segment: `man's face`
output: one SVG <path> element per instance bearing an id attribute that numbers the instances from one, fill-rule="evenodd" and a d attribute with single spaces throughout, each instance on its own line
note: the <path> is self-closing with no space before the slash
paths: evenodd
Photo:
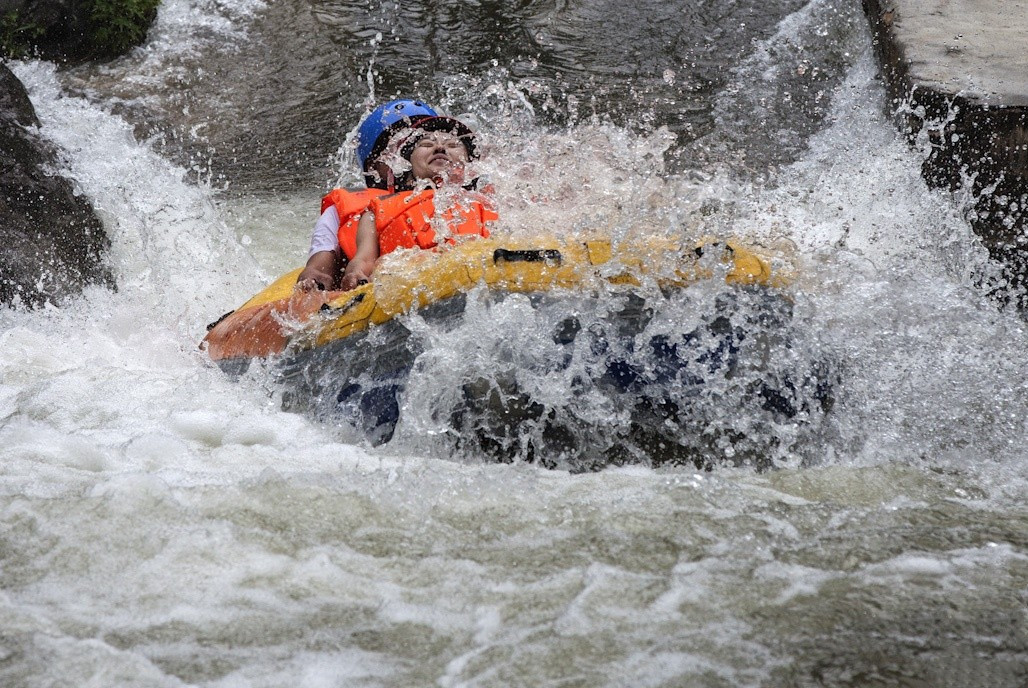
<path id="1" fill-rule="evenodd" d="M 462 174 L 464 166 L 468 159 L 466 147 L 453 133 L 437 131 L 426 133 L 417 140 L 410 156 L 410 162 L 413 174 L 418 179 L 433 179 L 441 177 L 445 179 L 451 179 Z"/>

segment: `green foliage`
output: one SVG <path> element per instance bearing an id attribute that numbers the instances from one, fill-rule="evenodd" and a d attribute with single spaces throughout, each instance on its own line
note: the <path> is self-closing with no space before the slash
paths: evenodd
<path id="1" fill-rule="evenodd" d="M 90 15 L 91 36 L 94 50 L 98 54 L 111 56 L 123 54 L 132 48 L 142 43 L 157 10 L 160 0 L 93 0 Z"/>
<path id="2" fill-rule="evenodd" d="M 11 10 L 0 19 L 0 52 L 4 57 L 13 58 L 22 57 L 29 53 L 36 40 L 45 31 L 42 27 L 30 21 L 23 21 L 20 17 L 18 10 Z"/>
<path id="3" fill-rule="evenodd" d="M 32 54 L 36 54 L 47 59 L 61 58 L 81 59 L 113 57 L 124 54 L 142 43 L 155 16 L 160 0 L 83 0 L 73 4 L 73 14 L 49 25 L 41 25 L 30 12 L 28 18 L 16 8 L 0 16 L 0 58 L 20 58 Z M 85 40 L 69 40 L 66 35 L 69 26 L 81 26 L 86 25 Z"/>

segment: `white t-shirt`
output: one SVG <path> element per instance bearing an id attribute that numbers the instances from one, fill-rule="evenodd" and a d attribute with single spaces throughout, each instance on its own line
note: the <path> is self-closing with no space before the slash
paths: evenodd
<path id="1" fill-rule="evenodd" d="M 319 217 L 313 232 L 308 259 L 316 253 L 324 251 L 332 251 L 339 254 L 341 249 L 338 239 L 338 233 L 340 221 L 335 205 L 330 205 Z"/>

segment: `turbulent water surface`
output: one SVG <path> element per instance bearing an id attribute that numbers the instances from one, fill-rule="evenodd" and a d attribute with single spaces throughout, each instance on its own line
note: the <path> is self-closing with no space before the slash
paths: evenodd
<path id="1" fill-rule="evenodd" d="M 1018 686 L 1028 684 L 1028 384 L 1028 333 L 1022 319 L 994 304 L 978 285 L 994 270 L 960 212 L 966 200 L 926 188 L 918 174 L 925 150 L 900 138 L 886 117 L 864 18 L 855 0 L 656 2 L 451 2 L 165 0 L 146 46 L 112 63 L 67 69 L 32 61 L 13 64 L 69 174 L 101 213 L 111 238 L 118 292 L 99 289 L 39 311 L 0 311 L 0 685 L 21 686 Z M 404 320 L 423 351 L 409 377 L 394 440 L 374 448 L 347 423 L 283 410 L 284 390 L 273 370 L 258 365 L 234 381 L 197 348 L 206 324 L 303 259 L 321 193 L 337 183 L 356 183 L 351 150 L 355 124 L 381 98 L 416 93 L 477 125 L 488 152 L 478 166 L 495 184 L 503 218 L 496 234 L 604 231 L 614 236 L 741 236 L 794 257 L 797 280 L 784 291 L 792 312 L 771 350 L 777 375 L 830 365 L 831 405 L 771 420 L 733 394 L 739 379 L 722 379 L 703 396 L 697 421 L 670 430 L 715 465 L 654 465 L 643 443 L 604 470 L 584 472 L 557 449 L 507 464 L 490 461 L 488 447 L 454 440 L 454 390 L 499 369 L 561 418 L 585 418 L 598 447 L 620 421 L 617 397 L 577 394 L 573 375 L 540 354 L 570 307 L 584 321 L 624 312 L 622 294 L 543 308 L 521 297 L 495 302 L 473 291 L 460 321 L 441 325 L 417 312 Z M 642 336 L 676 336 L 700 327 L 731 291 L 711 281 L 664 299 Z"/>

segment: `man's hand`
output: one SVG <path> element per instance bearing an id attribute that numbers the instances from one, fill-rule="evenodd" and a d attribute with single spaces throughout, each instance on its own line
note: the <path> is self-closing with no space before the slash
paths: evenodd
<path id="1" fill-rule="evenodd" d="M 296 288 L 305 291 L 333 289 L 338 271 L 338 259 L 333 251 L 322 251 L 312 255 L 298 277 Z"/>
<path id="2" fill-rule="evenodd" d="M 365 270 L 357 261 L 353 261 L 348 265 L 341 282 L 341 288 L 344 290 L 350 290 L 355 288 L 370 281 L 370 270 Z"/>

